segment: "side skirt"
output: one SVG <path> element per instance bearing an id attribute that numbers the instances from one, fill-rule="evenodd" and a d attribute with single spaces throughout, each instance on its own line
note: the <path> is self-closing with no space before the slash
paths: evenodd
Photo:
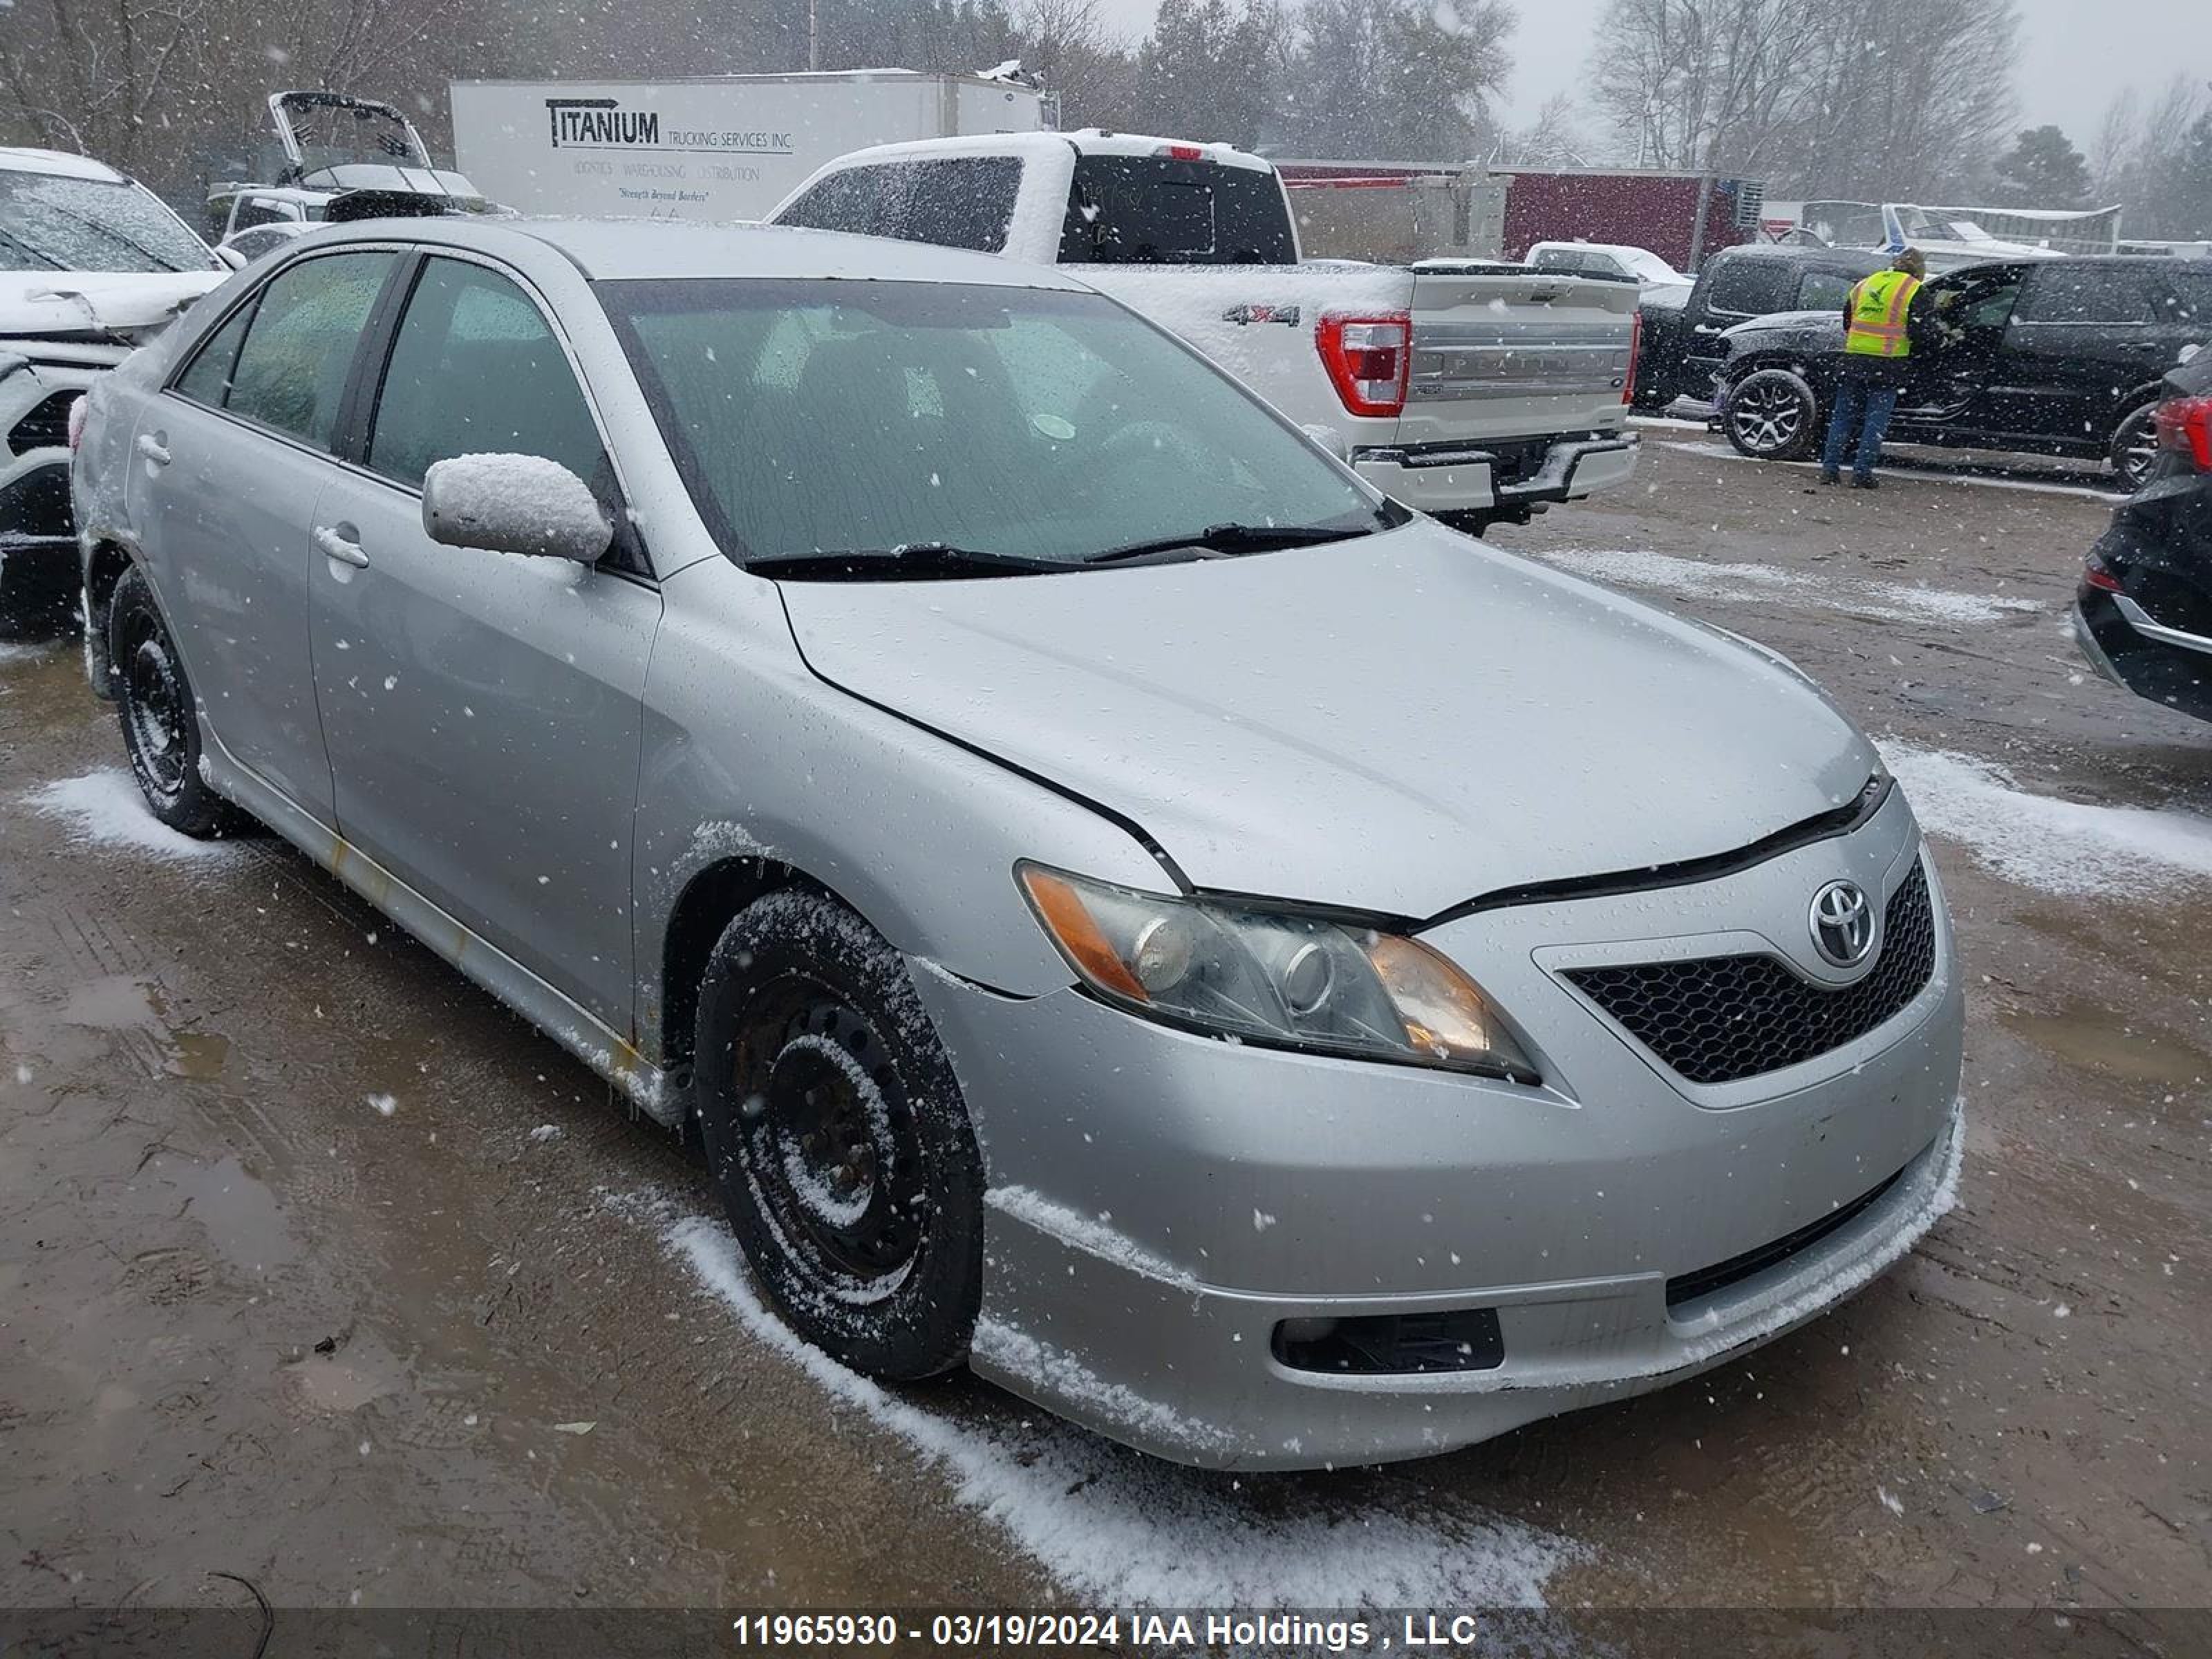
<path id="1" fill-rule="evenodd" d="M 547 982 L 480 937 L 285 798 L 276 789 L 228 755 L 202 721 L 203 760 L 209 785 L 294 845 L 416 939 L 627 1094 L 636 1109 L 667 1127 L 681 1127 L 689 1094 L 629 1042 Z"/>

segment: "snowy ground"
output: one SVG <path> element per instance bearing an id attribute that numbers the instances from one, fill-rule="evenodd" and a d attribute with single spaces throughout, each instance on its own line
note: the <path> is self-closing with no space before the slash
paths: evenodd
<path id="1" fill-rule="evenodd" d="M 1243 1480 L 1169 1468 L 1068 1428 L 980 1383 L 880 1389 L 794 1342 L 751 1290 L 692 1158 L 608 1107 L 604 1088 L 301 860 L 264 842 L 191 853 L 132 810 L 112 714 L 91 703 L 70 648 L 0 658 L 0 1415 L 10 1474 L 0 1601 L 194 1601 L 212 1570 L 244 1575 L 275 1600 L 381 1607 L 1190 1602 L 1516 1605 L 1571 1624 L 1585 1608 L 1646 1605 L 2153 1607 L 2203 1601 L 2212 1485 L 2203 1437 L 2204 1243 L 2212 1234 L 2212 1032 L 2201 918 L 2212 901 L 2212 732 L 2089 677 L 2058 623 L 2102 506 L 2068 489 L 1969 489 L 1911 475 L 1873 496 L 1819 490 L 1802 470 L 1748 465 L 1681 430 L 1649 445 L 1636 483 L 1495 541 L 1765 641 L 1800 662 L 1873 732 L 1936 842 L 1971 981 L 1968 1145 L 1959 1206 L 1906 1261 L 1837 1314 L 1691 1384 L 1525 1430 L 1456 1456 L 1382 1470 Z"/>

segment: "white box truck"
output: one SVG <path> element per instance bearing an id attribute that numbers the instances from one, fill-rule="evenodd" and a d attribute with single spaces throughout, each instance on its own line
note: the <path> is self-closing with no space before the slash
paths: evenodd
<path id="1" fill-rule="evenodd" d="M 458 80 L 450 88 L 456 164 L 490 200 L 529 214 L 602 217 L 631 216 L 715 222 L 759 218 L 825 161 L 859 147 L 928 138 L 1036 131 L 1049 127 L 1048 94 L 1037 88 L 988 76 L 873 70 L 850 72 L 705 76 L 665 81 L 527 82 Z"/>

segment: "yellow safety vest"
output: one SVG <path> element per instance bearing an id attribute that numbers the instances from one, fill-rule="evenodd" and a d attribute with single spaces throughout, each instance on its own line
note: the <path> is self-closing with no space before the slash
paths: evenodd
<path id="1" fill-rule="evenodd" d="M 1906 357 L 1911 351 L 1906 324 L 1912 299 L 1921 286 L 1920 281 L 1903 270 L 1885 270 L 1861 280 L 1851 290 L 1845 348 L 1846 353 L 1893 358 Z"/>

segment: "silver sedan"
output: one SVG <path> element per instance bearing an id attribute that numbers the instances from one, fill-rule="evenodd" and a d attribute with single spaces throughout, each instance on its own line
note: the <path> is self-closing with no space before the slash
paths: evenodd
<path id="1" fill-rule="evenodd" d="M 1078 282 L 982 256 L 791 230 L 428 220 L 318 230 L 243 270 L 94 391 L 74 465 L 97 689 L 114 698 L 149 809 L 188 834 L 272 829 L 674 1127 L 696 1119 L 731 1221 L 765 1290 L 806 1339 L 878 1377 L 912 1380 L 961 1366 L 1151 1452 L 1204 1464 L 1298 1466 L 1413 1456 L 1683 1376 L 1806 1321 L 1898 1258 L 1949 1204 L 1960 1156 L 1960 978 L 1939 885 L 1910 808 L 1867 740 L 1786 660 L 1455 535 L 1392 505 L 1201 357 Z"/>

